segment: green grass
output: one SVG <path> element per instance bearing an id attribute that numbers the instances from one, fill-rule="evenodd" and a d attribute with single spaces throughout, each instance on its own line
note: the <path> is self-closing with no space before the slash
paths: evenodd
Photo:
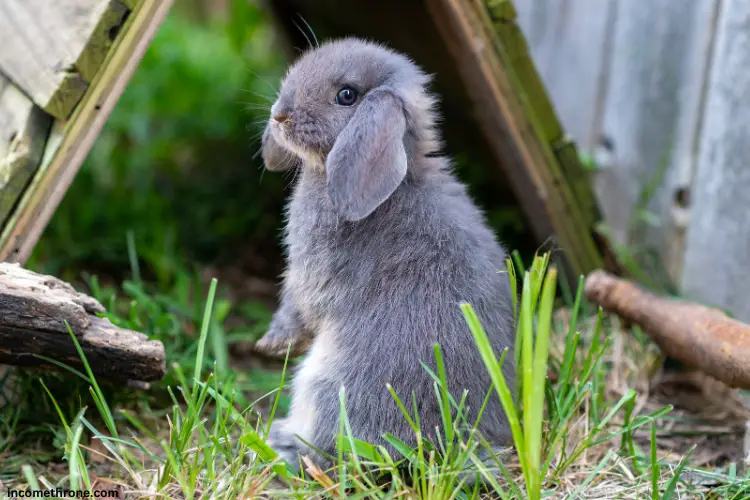
<path id="1" fill-rule="evenodd" d="M 606 396 L 602 375 L 613 368 L 605 362 L 611 351 L 609 336 L 614 334 L 600 311 L 594 319 L 578 316 L 583 304 L 580 286 L 571 305 L 571 322 L 562 326 L 554 319 L 557 285 L 557 270 L 548 267 L 548 256 L 539 256 L 524 273 L 511 264 L 509 279 L 522 276 L 517 310 L 520 344 L 518 392 L 512 392 L 500 371 L 506 352 L 497 360 L 469 303 L 461 307 L 493 383 L 488 397 L 499 397 L 511 422 L 514 453 L 504 453 L 489 460 L 482 453 L 490 448 L 464 413 L 464 396 L 452 395 L 445 382 L 445 367 L 439 346 L 435 346 L 436 371 L 431 373 L 444 424 L 434 443 L 421 438 L 419 411 L 389 388 L 418 442 L 414 449 L 390 434 L 385 437 L 398 453 L 392 457 L 385 448 L 358 440 L 352 433 L 345 410 L 340 411 L 339 452 L 333 470 L 323 470 L 304 462 L 308 474 L 300 475 L 279 460 L 264 438 L 271 420 L 277 415 L 287 371 L 279 375 L 276 386 L 250 401 L 247 390 L 230 371 L 218 376 L 216 357 L 211 355 L 218 308 L 216 280 L 195 309 L 202 310 L 195 352 L 171 364 L 167 381 L 152 391 L 166 395 L 166 401 L 155 396 L 128 397 L 95 380 L 84 357 L 84 373 L 37 376 L 21 372 L 24 395 L 35 399 L 39 409 L 50 408 L 48 425 L 61 429 L 46 447 L 56 451 L 67 467 L 45 470 L 44 458 L 16 448 L 12 440 L 1 453 L 16 459 L 15 472 L 3 476 L 4 483 L 23 488 L 62 486 L 88 489 L 107 463 L 108 477 L 141 494 L 169 498 L 237 498 L 241 495 L 286 498 L 334 497 L 359 498 L 478 498 L 482 495 L 505 499 L 573 498 L 586 492 L 587 498 L 611 498 L 613 485 L 622 498 L 684 498 L 707 489 L 687 484 L 684 474 L 711 479 L 726 498 L 742 498 L 750 488 L 750 478 L 734 469 L 707 471 L 690 468 L 690 453 L 667 458 L 655 439 L 670 408 L 634 413 L 637 393 L 629 388 L 617 399 Z M 148 325 L 161 324 L 160 303 L 140 288 L 130 307 L 139 313 L 114 319 L 130 325 L 147 311 L 156 315 Z M 6 406 L 0 419 L 6 429 L 16 421 L 14 433 L 25 432 L 32 436 L 40 432 L 19 424 L 25 417 Z M 69 381 L 78 379 L 86 390 L 71 397 Z M 47 382 L 68 381 L 67 391 Z M 226 335 L 217 340 L 226 346 Z"/>
<path id="2" fill-rule="evenodd" d="M 307 475 L 298 477 L 263 440 L 273 419 L 288 412 L 287 384 L 295 360 L 268 366 L 232 354 L 237 344 L 263 335 L 273 312 L 256 296 L 241 293 L 223 277 L 275 280 L 280 252 L 278 237 L 286 178 L 263 174 L 254 152 L 273 86 L 285 63 L 275 56 L 269 22 L 253 2 L 231 0 L 233 15 L 228 25 L 214 20 L 197 26 L 173 14 L 162 28 L 36 250 L 29 267 L 67 279 L 103 302 L 113 323 L 145 333 L 166 345 L 168 375 L 148 391 L 122 388 L 94 378 L 91 371 L 47 373 L 17 369 L 0 376 L 0 480 L 6 486 L 35 489 L 59 486 L 92 489 L 100 478 L 111 479 L 144 496 L 170 498 L 332 497 L 345 498 L 570 498 L 750 498 L 750 476 L 739 463 L 706 464 L 702 447 L 691 449 L 707 432 L 700 421 L 686 430 L 698 435 L 678 439 L 673 427 L 688 415 L 651 398 L 648 382 L 659 363 L 658 352 L 638 330 L 626 331 L 583 299 L 581 284 L 573 290 L 549 263 L 549 255 L 538 256 L 527 268 L 516 251 L 508 265 L 508 276 L 517 299 L 516 390 L 512 392 L 499 369 L 507 353 L 493 353 L 470 303 L 460 306 L 493 382 L 486 397 L 499 397 L 511 419 L 513 440 L 507 452 L 487 460 L 488 445 L 464 413 L 465 397 L 446 386 L 441 348 L 435 345 L 436 370 L 431 374 L 444 425 L 434 443 L 421 438 L 420 415 L 410 397 L 389 389 L 419 443 L 414 449 L 390 434 L 385 437 L 398 453 L 356 439 L 342 409 L 335 468 L 324 471 L 306 463 Z M 488 218 L 502 235 L 524 233 L 516 209 L 487 205 Z M 459 169 L 477 195 L 493 198 L 485 172 L 458 159 Z M 632 273 L 648 282 L 637 257 L 619 249 Z M 710 486 L 689 484 L 688 478 L 709 482 Z M 728 434 L 722 420 L 714 432 Z"/>

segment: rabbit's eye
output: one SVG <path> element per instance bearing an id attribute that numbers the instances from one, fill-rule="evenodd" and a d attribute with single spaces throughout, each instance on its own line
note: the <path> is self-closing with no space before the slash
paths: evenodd
<path id="1" fill-rule="evenodd" d="M 357 91 L 352 88 L 347 86 L 340 89 L 336 96 L 335 102 L 339 105 L 345 106 L 349 106 L 353 105 L 356 101 L 357 97 Z"/>

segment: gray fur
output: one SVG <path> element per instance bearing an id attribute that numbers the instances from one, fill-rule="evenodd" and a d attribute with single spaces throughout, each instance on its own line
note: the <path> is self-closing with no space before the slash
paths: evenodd
<path id="1" fill-rule="evenodd" d="M 288 260 L 281 301 L 271 327 L 311 331 L 315 338 L 293 381 L 290 416 L 274 424 L 269 441 L 290 462 L 297 463 L 297 454 L 311 453 L 295 435 L 334 456 L 339 422 L 339 388 L 345 387 L 346 407 L 355 437 L 384 445 L 383 434 L 388 432 L 414 445 L 416 437 L 385 387 L 389 383 L 406 403 L 415 394 L 425 437 L 434 437 L 441 420 L 432 380 L 419 361 L 435 369 L 433 344 L 440 343 L 447 368 L 448 390 L 458 399 L 466 389 L 471 422 L 492 385 L 458 305 L 466 301 L 473 305 L 498 356 L 514 343 L 511 293 L 504 267 L 506 254 L 462 185 L 452 174 L 448 158 L 432 155 L 439 147 L 433 98 L 426 92 L 428 77 L 407 58 L 375 44 L 352 39 L 326 43 L 306 54 L 289 71 L 272 112 L 291 116 L 283 125 L 272 124 L 263 148 L 283 146 L 302 160 L 301 174 L 288 207 L 286 233 Z M 510 444 L 509 427 L 498 398 L 493 393 L 479 429 L 488 442 L 501 446 Z M 333 98 L 344 83 L 360 90 L 359 102 L 350 108 L 336 105 Z M 512 352 L 503 366 L 504 375 L 513 388 L 514 372 Z M 407 156 L 406 176 L 400 175 L 398 165 L 400 149 Z M 373 103 L 368 118 L 353 122 L 359 110 Z M 403 140 L 394 146 L 393 133 Z M 369 178 L 377 186 L 363 184 Z"/>
<path id="2" fill-rule="evenodd" d="M 358 107 L 354 115 L 337 139 L 326 160 L 327 183 L 330 199 L 340 215 L 350 221 L 357 221 L 367 216 L 393 193 L 403 180 L 407 171 L 407 157 L 403 139 L 406 127 L 403 105 L 392 89 L 380 87 L 369 92 Z"/>
<path id="3" fill-rule="evenodd" d="M 287 150 L 278 145 L 278 143 L 271 138 L 271 129 L 270 124 L 265 129 L 262 138 L 263 147 L 261 151 L 263 160 L 266 168 L 271 171 L 284 171 L 294 166 L 299 160 L 296 156 L 292 154 Z"/>

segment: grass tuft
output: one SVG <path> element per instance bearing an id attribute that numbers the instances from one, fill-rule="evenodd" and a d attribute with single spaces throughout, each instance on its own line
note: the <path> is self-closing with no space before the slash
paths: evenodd
<path id="1" fill-rule="evenodd" d="M 671 499 L 706 493 L 710 488 L 693 482 L 709 483 L 722 498 L 745 498 L 750 490 L 750 475 L 731 466 L 726 470 L 692 466 L 698 448 L 688 447 L 679 455 L 659 444 L 669 432 L 666 424 L 672 405 L 659 405 L 634 389 L 641 380 L 624 377 L 621 367 L 642 363 L 634 375 L 646 372 L 655 351 L 645 338 L 624 333 L 599 310 L 592 318 L 583 313 L 588 306 L 582 297 L 581 280 L 567 311 L 557 310 L 557 272 L 544 254 L 523 270 L 510 259 L 508 274 L 513 289 L 521 291 L 517 303 L 517 384 L 511 385 L 501 369 L 509 352 L 494 353 L 477 315 L 468 303 L 460 306 L 492 383 L 485 399 L 499 397 L 510 423 L 514 449 L 487 457 L 490 447 L 477 430 L 484 406 L 475 421 L 467 421 L 464 394 L 451 394 L 440 346 L 434 346 L 435 370 L 423 365 L 431 377 L 443 424 L 432 440 L 425 439 L 418 408 L 412 395 L 398 395 L 391 386 L 386 387 L 414 434 L 410 445 L 390 434 L 383 436 L 390 448 L 358 439 L 350 426 L 345 389 L 340 394 L 338 450 L 328 471 L 303 458 L 300 472 L 284 462 L 265 440 L 272 423 L 284 404 L 289 356 L 277 376 L 260 391 L 249 391 L 229 358 L 214 353 L 226 352 L 228 340 L 223 324 L 232 307 L 222 301 L 216 279 L 211 281 L 204 303 L 182 297 L 181 304 L 191 301 L 202 315 L 186 315 L 199 327 L 190 352 L 173 357 L 166 381 L 154 390 L 167 396 L 129 400 L 108 385 L 97 383 L 82 350 L 77 346 L 84 369 L 41 377 L 21 374 L 21 395 L 32 394 L 26 376 L 41 388 L 60 429 L 52 431 L 66 468 L 49 471 L 29 453 L 17 452 L 17 437 L 0 436 L 0 451 L 10 464 L 19 464 L 7 483 L 19 488 L 36 489 L 60 485 L 92 491 L 94 478 L 107 477 L 134 494 L 167 498 L 422 498 L 437 499 L 646 498 Z M 169 299 L 152 295 L 144 282 L 129 281 L 130 305 L 109 312 L 115 321 L 164 329 L 178 318 L 163 306 Z M 24 423 L 28 413 L 7 407 L 0 414 L 0 425 L 11 432 L 38 433 Z M 61 390 L 57 380 L 81 383 L 88 403 Z M 96 289 L 105 294 L 95 278 L 90 278 Z"/>

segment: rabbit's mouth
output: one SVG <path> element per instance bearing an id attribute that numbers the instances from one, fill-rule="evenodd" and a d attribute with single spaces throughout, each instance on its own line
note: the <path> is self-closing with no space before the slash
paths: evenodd
<path id="1" fill-rule="evenodd" d="M 325 170 L 325 158 L 321 153 L 303 144 L 299 141 L 294 140 L 291 136 L 290 130 L 286 126 L 272 122 L 271 130 L 275 139 L 280 146 L 297 156 L 302 160 L 303 166 L 321 170 Z"/>

